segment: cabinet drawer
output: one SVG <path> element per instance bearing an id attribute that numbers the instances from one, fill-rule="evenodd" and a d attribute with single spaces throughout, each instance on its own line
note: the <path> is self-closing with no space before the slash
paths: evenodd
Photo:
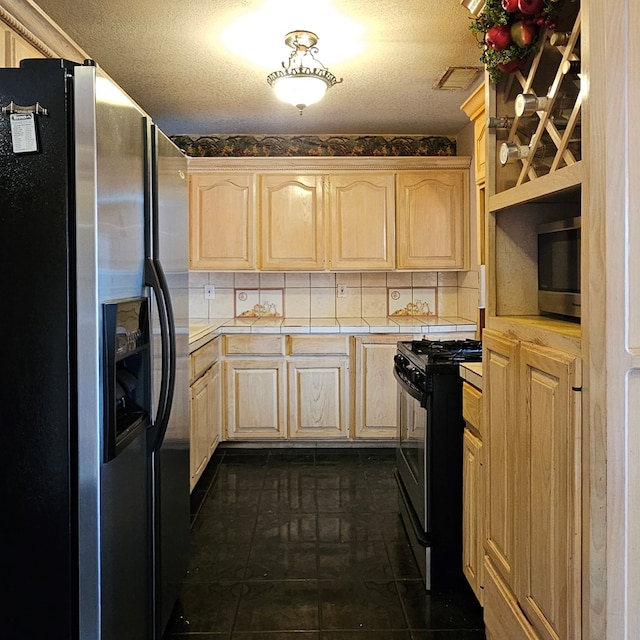
<path id="1" fill-rule="evenodd" d="M 190 359 L 190 377 L 191 381 L 196 379 L 218 360 L 220 353 L 220 342 L 219 338 L 215 338 L 191 354 Z"/>
<path id="2" fill-rule="evenodd" d="M 463 400 L 462 411 L 464 420 L 471 426 L 475 428 L 480 433 L 482 433 L 482 392 L 475 387 L 464 381 L 463 386 Z"/>
<path id="3" fill-rule="evenodd" d="M 349 337 L 345 335 L 332 335 L 328 336 L 324 335 L 293 335 L 288 337 L 288 350 L 291 355 L 349 355 Z"/>
<path id="4" fill-rule="evenodd" d="M 225 355 L 284 355 L 284 336 L 280 335 L 227 335 L 225 338 Z"/>

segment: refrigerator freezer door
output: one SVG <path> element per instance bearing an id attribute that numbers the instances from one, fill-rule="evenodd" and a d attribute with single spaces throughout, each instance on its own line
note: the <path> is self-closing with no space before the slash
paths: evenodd
<path id="1" fill-rule="evenodd" d="M 168 286 L 175 327 L 175 384 L 167 428 L 159 449 L 153 453 L 154 475 L 154 524 L 156 555 L 154 574 L 156 599 L 155 624 L 155 638 L 160 639 L 169 619 L 187 568 L 189 543 L 189 365 L 188 342 L 188 207 L 187 162 L 181 151 L 163 134 L 153 126 L 153 184 L 152 257 L 161 264 Z M 160 387 L 159 372 L 161 367 L 160 340 L 154 335 L 154 387 L 157 396 Z"/>

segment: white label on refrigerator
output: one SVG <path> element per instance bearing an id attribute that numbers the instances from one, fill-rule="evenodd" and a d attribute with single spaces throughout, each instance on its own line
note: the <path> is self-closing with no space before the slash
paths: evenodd
<path id="1" fill-rule="evenodd" d="M 34 152 L 38 151 L 35 124 L 35 117 L 33 113 L 25 114 L 10 114 L 10 121 L 13 149 L 14 153 L 25 153 Z"/>

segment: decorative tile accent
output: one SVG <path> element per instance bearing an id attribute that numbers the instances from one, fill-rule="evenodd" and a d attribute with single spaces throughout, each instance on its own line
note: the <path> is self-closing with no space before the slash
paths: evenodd
<path id="1" fill-rule="evenodd" d="M 388 317 L 428 317 L 437 315 L 436 288 L 421 288 L 413 289 L 409 287 L 407 288 L 388 288 Z"/>
<path id="2" fill-rule="evenodd" d="M 255 318 L 281 318 L 283 315 L 283 298 L 284 294 L 282 289 L 235 289 L 235 318 L 244 318 L 248 317 Z"/>
<path id="3" fill-rule="evenodd" d="M 354 156 L 455 156 L 457 152 L 455 139 L 441 136 L 398 136 L 394 137 L 345 135 L 339 136 L 313 136 L 309 135 L 291 136 L 249 136 L 245 135 L 225 136 L 210 135 L 206 136 L 181 135 L 172 137 L 173 142 L 190 157 L 280 157 L 303 156 L 331 156 L 335 157 Z"/>

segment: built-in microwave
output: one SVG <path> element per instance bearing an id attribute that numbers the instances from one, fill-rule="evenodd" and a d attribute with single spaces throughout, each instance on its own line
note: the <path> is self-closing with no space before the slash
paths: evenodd
<path id="1" fill-rule="evenodd" d="M 565 316 L 576 319 L 581 317 L 580 279 L 581 251 L 581 220 L 580 216 L 538 225 L 537 229 L 538 239 L 538 304 L 541 313 Z"/>

